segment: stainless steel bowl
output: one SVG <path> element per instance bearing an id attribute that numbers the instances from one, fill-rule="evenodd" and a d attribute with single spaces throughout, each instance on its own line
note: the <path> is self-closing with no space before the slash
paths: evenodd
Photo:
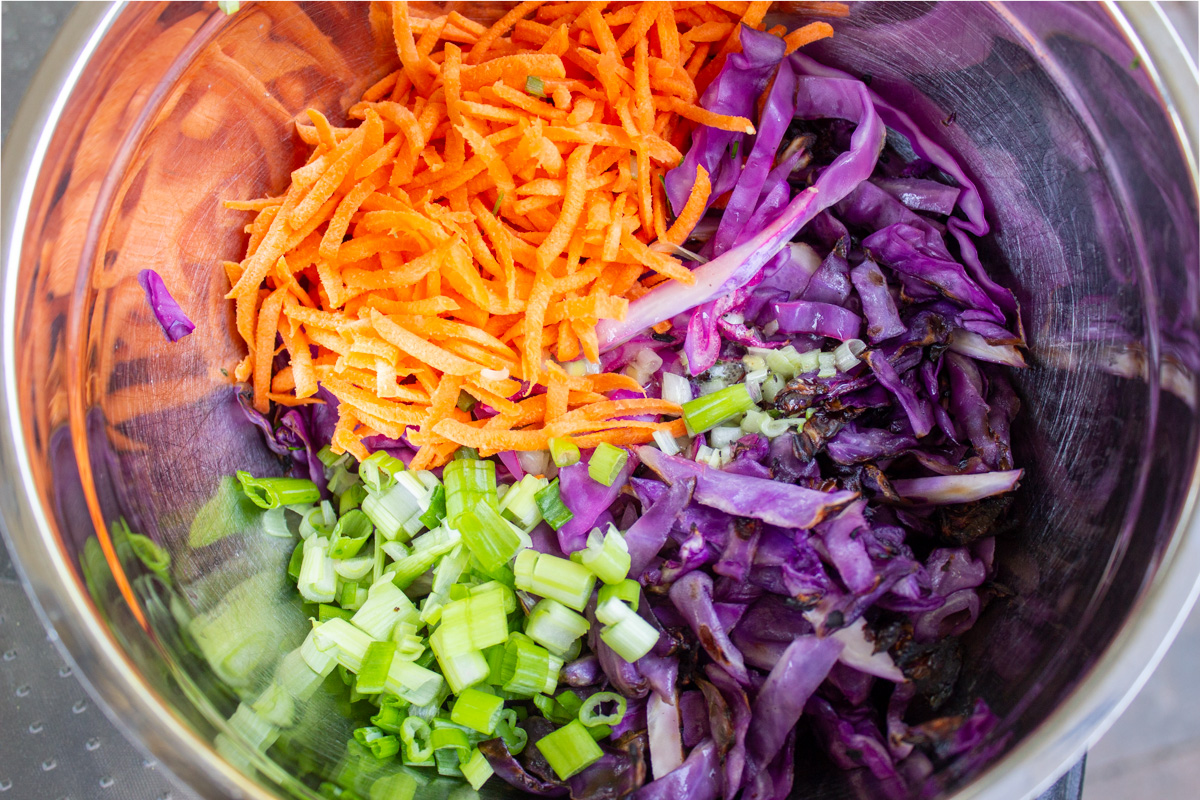
<path id="1" fill-rule="evenodd" d="M 266 798 L 289 792 L 310 797 L 287 756 L 274 761 L 231 743 L 213 744 L 237 701 L 206 662 L 219 659 L 199 628 L 226 609 L 262 623 L 243 653 L 263 674 L 304 628 L 299 611 L 273 583 L 282 554 L 205 504 L 223 473 L 271 463 L 253 428 L 241 421 L 224 368 L 238 359 L 219 260 L 238 257 L 243 219 L 220 209 L 219 200 L 279 190 L 292 164 L 290 117 L 311 104 L 335 116 L 382 71 L 391 43 L 365 6 L 256 4 L 227 19 L 211 2 L 81 6 L 47 60 L 4 152 L 2 509 L 25 575 L 42 612 L 115 720 L 204 796 Z M 1010 799 L 1031 796 L 1046 786 L 1103 733 L 1145 681 L 1194 601 L 1200 569 L 1200 534 L 1192 525 L 1200 424 L 1197 413 L 1200 350 L 1196 176 L 1196 76 L 1153 4 L 860 4 L 818 56 L 871 79 L 871 87 L 925 121 L 983 188 L 994 232 L 980 244 L 985 260 L 1022 300 L 1033 367 L 1018 377 L 1024 409 L 1014 448 L 1028 474 L 1020 496 L 1020 527 L 998 545 L 999 581 L 1015 593 L 991 604 L 966 642 L 966 680 L 1002 717 L 989 745 L 939 771 L 929 789 L 937 797 Z M 179 344 L 166 344 L 141 299 L 135 273 L 149 266 L 163 272 L 200 329 Z M 798 774 L 796 795 L 812 798 L 871 797 L 869 779 L 817 769 Z M 148 570 L 115 525 L 123 521 L 170 552 L 169 581 Z M 230 533 L 200 547 L 192 524 L 199 513 L 203 537 Z M 314 753 L 337 758 L 337 732 Z"/>

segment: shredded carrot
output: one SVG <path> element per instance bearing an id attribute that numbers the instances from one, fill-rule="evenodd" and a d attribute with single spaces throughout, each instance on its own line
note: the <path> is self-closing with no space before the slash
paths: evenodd
<path id="1" fill-rule="evenodd" d="M 800 47 L 833 35 L 833 28 L 826 22 L 813 22 L 790 33 L 783 37 L 787 47 L 786 53 L 790 54 Z"/>
<path id="2" fill-rule="evenodd" d="M 717 114 L 699 105 L 699 97 L 729 55 L 740 51 L 740 25 L 761 29 L 769 3 L 717 0 L 708 4 L 521 2 L 487 27 L 457 11 L 426 19 L 397 1 L 379 15 L 402 67 L 378 79 L 348 111 L 344 128 L 314 110 L 296 128 L 310 155 L 280 196 L 225 202 L 227 210 L 253 213 L 244 260 L 223 263 L 247 355 L 232 369 L 235 380 L 252 382 L 255 408 L 313 403 L 321 386 L 340 400 L 332 449 L 366 458 L 365 436 L 405 437 L 417 449 L 413 469 L 443 466 L 461 445 L 484 453 L 545 448 L 550 435 L 571 435 L 580 447 L 645 443 L 660 429 L 675 437 L 686 433 L 679 406 L 654 398 L 611 401 L 612 391 L 645 392 L 633 377 L 618 373 L 584 374 L 567 363 L 599 360 L 598 321 L 624 318 L 630 302 L 661 283 L 696 280 L 663 244 L 681 246 L 710 207 L 718 205 L 707 170 L 698 168 L 686 203 L 672 222 L 662 178 L 681 163 L 688 135 L 698 124 L 753 135 L 750 119 Z M 832 34 L 827 22 L 813 22 L 789 32 L 771 29 L 792 50 Z M 809 16 L 844 16 L 842 3 L 794 3 Z M 487 404 L 499 414 L 482 420 L 458 406 L 463 395 Z M 653 327 L 658 334 L 672 330 L 670 321 Z M 289 362 L 275 370 L 281 351 Z"/>
<path id="3" fill-rule="evenodd" d="M 706 210 L 711 190 L 711 186 L 708 173 L 702 165 L 697 165 L 697 171 L 692 190 L 684 207 L 663 238 L 668 243 L 678 246 L 684 243 Z"/>

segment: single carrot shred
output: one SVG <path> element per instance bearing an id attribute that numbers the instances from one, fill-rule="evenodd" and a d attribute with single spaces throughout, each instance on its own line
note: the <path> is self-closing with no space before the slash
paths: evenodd
<path id="1" fill-rule="evenodd" d="M 404 437 L 416 450 L 413 469 L 442 467 L 462 445 L 488 455 L 505 450 L 544 450 L 551 435 L 570 435 L 581 448 L 650 442 L 656 431 L 685 435 L 680 407 L 656 398 L 611 401 L 612 391 L 645 392 L 633 377 L 619 373 L 589 374 L 580 361 L 600 361 L 596 325 L 603 319 L 623 319 L 630 302 L 663 282 L 696 280 L 668 251 L 685 242 L 715 199 L 708 171 L 699 167 L 685 205 L 672 222 L 662 178 L 680 164 L 687 137 L 697 124 L 753 135 L 751 120 L 713 113 L 698 101 L 729 55 L 740 51 L 740 25 L 763 30 L 767 3 L 720 0 L 710 3 L 635 2 L 626 4 L 521 2 L 488 27 L 455 10 L 436 17 L 423 7 L 395 1 L 384 13 L 402 67 L 382 77 L 345 113 L 351 123 L 339 128 L 314 109 L 298 127 L 299 139 L 313 150 L 281 196 L 224 202 L 226 209 L 253 213 L 245 259 L 222 264 L 236 302 L 235 325 L 249 352 L 232 370 L 234 380 L 252 382 L 256 409 L 314 403 L 322 386 L 340 401 L 331 448 L 366 458 L 365 436 Z M 780 35 L 789 52 L 833 33 L 819 20 Z M 844 16 L 842 3 L 795 3 L 810 16 Z M 458 406 L 468 396 L 499 413 L 482 420 Z M 669 320 L 652 328 L 661 335 L 673 329 Z M 288 363 L 275 371 L 278 353 L 287 352 Z"/>

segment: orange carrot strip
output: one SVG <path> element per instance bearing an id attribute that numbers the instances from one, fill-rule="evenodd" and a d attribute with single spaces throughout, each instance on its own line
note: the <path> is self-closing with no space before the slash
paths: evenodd
<path id="1" fill-rule="evenodd" d="M 372 393 L 334 375 L 328 375 L 322 381 L 323 385 L 341 401 L 353 407 L 358 412 L 399 425 L 417 425 L 426 412 L 418 406 L 383 400 L 373 395 Z"/>
<path id="2" fill-rule="evenodd" d="M 640 41 L 645 42 L 647 33 L 654 24 L 663 6 L 668 4 L 655 2 L 642 2 L 629 26 L 616 43 L 616 49 L 618 53 L 625 54 Z"/>
<path id="3" fill-rule="evenodd" d="M 583 209 L 586 188 L 587 166 L 592 150 L 589 144 L 574 149 L 568 158 L 566 184 L 562 210 L 557 221 L 547 237 L 538 248 L 537 255 L 539 269 L 547 269 L 550 263 L 560 256 L 569 242 Z"/>
<path id="4" fill-rule="evenodd" d="M 514 416 L 520 413 L 520 408 L 515 403 L 500 395 L 482 388 L 471 381 L 466 381 L 461 389 L 478 400 L 496 409 L 501 415 Z"/>
<path id="5" fill-rule="evenodd" d="M 553 120 L 565 120 L 567 116 L 566 112 L 549 105 L 530 95 L 509 87 L 500 80 L 490 86 L 482 87 L 481 94 L 486 100 L 496 99 L 501 100 L 529 113 Z"/>
<path id="6" fill-rule="evenodd" d="M 516 22 L 523 19 L 543 4 L 542 0 L 528 0 L 517 5 L 504 15 L 482 34 L 468 55 L 467 61 L 471 64 L 478 64 L 483 60 L 483 56 L 495 41 L 506 34 L 514 26 Z"/>
<path id="7" fill-rule="evenodd" d="M 480 367 L 422 339 L 373 309 L 369 318 L 372 325 L 382 338 L 402 351 L 443 372 L 466 376 L 478 373 Z"/>
<path id="8" fill-rule="evenodd" d="M 472 35 L 477 38 L 483 35 L 487 29 L 484 25 L 463 16 L 457 11 L 452 11 L 448 16 L 448 22 L 461 30 Z"/>
<path id="9" fill-rule="evenodd" d="M 285 346 L 291 355 L 291 369 L 293 377 L 293 386 L 297 398 L 307 398 L 315 394 L 317 390 L 317 381 L 313 366 L 311 352 L 309 348 L 309 340 L 302 329 L 298 328 L 292 331 L 289 326 L 281 326 L 280 331 Z"/>
<path id="10" fill-rule="evenodd" d="M 449 417 L 456 406 L 460 395 L 463 380 L 460 376 L 452 375 L 444 375 L 432 397 L 428 415 L 422 423 L 422 428 L 431 427 L 441 420 Z"/>
<path id="11" fill-rule="evenodd" d="M 263 302 L 257 320 L 254 369 L 253 374 L 254 408 L 262 413 L 269 411 L 269 402 L 266 396 L 270 389 L 272 359 L 275 353 L 275 338 L 278 330 L 281 311 L 287 292 L 287 288 L 280 288 L 271 293 Z"/>
<path id="12" fill-rule="evenodd" d="M 832 26 L 825 22 L 818 21 L 809 24 L 795 30 L 783 37 L 787 47 L 786 53 L 790 54 L 799 48 L 818 40 L 832 36 L 834 32 Z"/>
<path id="13" fill-rule="evenodd" d="M 715 113 L 696 105 L 684 102 L 679 98 L 672 96 L 661 96 L 656 98 L 654 104 L 656 109 L 670 111 L 684 118 L 697 123 L 722 130 L 753 135 L 756 131 L 752 122 L 746 118 Z"/>
<path id="14" fill-rule="evenodd" d="M 401 74 L 401 70 L 396 70 L 385 76 L 365 91 L 362 96 L 362 102 L 374 102 L 379 100 L 390 93 L 395 86 Z"/>
<path id="15" fill-rule="evenodd" d="M 627 429 L 616 431 L 606 431 L 597 433 L 580 435 L 571 437 L 580 449 L 591 449 L 604 442 L 617 446 L 628 446 L 647 443 L 653 441 L 653 430 L 641 429 Z M 671 436 L 677 438 L 687 435 L 686 427 L 682 419 L 663 426 L 657 429 L 665 431 Z"/>
<path id="16" fill-rule="evenodd" d="M 627 232 L 622 232 L 621 239 L 622 247 L 627 251 L 640 263 L 666 277 L 675 279 L 687 285 L 693 285 L 696 279 L 694 274 L 683 266 L 677 261 L 660 253 L 654 252 Z"/>
<path id="17" fill-rule="evenodd" d="M 430 65 L 427 58 L 423 59 L 417 49 L 409 19 L 407 2 L 397 2 L 391 4 L 393 28 L 393 35 L 398 55 L 404 67 L 405 74 L 422 93 L 426 92 L 432 81 L 432 70 L 427 69 Z"/>
<path id="18" fill-rule="evenodd" d="M 447 106 L 448 115 L 452 124 L 457 127 L 463 124 L 462 112 L 460 107 L 461 97 L 461 78 L 462 50 L 455 45 L 448 43 L 445 47 L 446 58 L 443 64 L 442 76 Z"/>
<path id="19" fill-rule="evenodd" d="M 673 64 L 681 63 L 680 38 L 674 13 L 669 5 L 664 4 L 660 9 L 656 24 L 656 29 L 660 46 L 661 55 L 663 59 Z"/>
<path id="20" fill-rule="evenodd" d="M 682 408 L 677 404 L 654 398 L 638 398 L 640 399 L 608 400 L 592 404 L 570 412 L 561 418 L 565 420 L 584 419 L 589 420 L 605 420 L 623 416 L 654 414 L 678 416 L 682 414 Z"/>
<path id="21" fill-rule="evenodd" d="M 565 379 L 565 374 L 558 365 L 551 364 L 548 371 L 549 375 L 547 386 L 545 419 L 546 423 L 550 423 L 564 416 L 568 410 L 569 387 Z"/>
<path id="22" fill-rule="evenodd" d="M 368 196 L 382 185 L 383 181 L 371 178 L 358 182 L 351 191 L 343 197 L 329 222 L 319 248 L 320 257 L 330 261 L 337 261 L 338 252 L 353 216 Z"/>
<path id="23" fill-rule="evenodd" d="M 433 430 L 441 436 L 462 446 L 473 447 L 483 453 L 493 454 L 505 450 L 517 450 L 524 451 L 545 449 L 548 437 L 545 431 L 503 431 L 487 430 L 451 419 L 445 419 L 434 426 Z"/>
<path id="24" fill-rule="evenodd" d="M 667 242 L 678 246 L 684 243 L 705 212 L 711 192 L 711 185 L 707 171 L 702 166 L 698 164 L 696 177 L 691 191 L 684 207 L 663 238 Z"/>
<path id="25" fill-rule="evenodd" d="M 490 85 L 507 76 L 520 76 L 520 85 L 524 85 L 525 78 L 530 75 L 565 79 L 566 75 L 561 57 L 549 54 L 521 54 L 499 57 L 478 65 L 473 65 L 462 70 L 462 80 L 463 90 L 477 90 L 486 85 Z"/>

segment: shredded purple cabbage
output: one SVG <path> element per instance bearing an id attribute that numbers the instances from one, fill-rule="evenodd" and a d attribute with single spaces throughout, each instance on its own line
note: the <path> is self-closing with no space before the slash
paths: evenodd
<path id="1" fill-rule="evenodd" d="M 194 330 L 195 326 L 172 296 L 159 273 L 151 269 L 143 269 L 138 274 L 138 280 L 154 315 L 169 340 L 175 342 L 188 335 Z"/>

